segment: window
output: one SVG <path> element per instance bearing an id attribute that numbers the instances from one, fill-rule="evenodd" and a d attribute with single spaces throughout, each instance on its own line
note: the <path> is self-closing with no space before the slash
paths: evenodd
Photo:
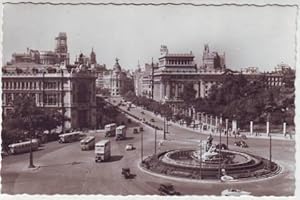
<path id="1" fill-rule="evenodd" d="M 48 105 L 56 105 L 57 103 L 57 95 L 55 94 L 45 94 L 45 102 L 44 103 Z"/>

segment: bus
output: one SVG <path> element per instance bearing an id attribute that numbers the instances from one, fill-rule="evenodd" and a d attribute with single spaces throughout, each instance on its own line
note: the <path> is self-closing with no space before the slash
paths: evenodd
<path id="1" fill-rule="evenodd" d="M 104 127 L 105 131 L 105 137 L 108 137 L 115 136 L 116 124 L 114 123 L 109 124 L 105 125 L 105 129 Z"/>
<path id="2" fill-rule="evenodd" d="M 98 142 L 95 145 L 95 162 L 97 163 L 98 161 L 102 162 L 107 160 L 109 159 L 111 155 L 111 151 L 110 142 L 109 140 L 102 140 Z"/>
<path id="3" fill-rule="evenodd" d="M 30 150 L 30 145 L 32 149 L 32 151 L 37 150 L 39 146 L 39 142 L 38 139 L 32 139 L 31 143 L 30 141 L 28 141 L 17 143 L 11 144 L 8 146 L 9 148 L 10 153 L 15 154 L 29 152 Z"/>
<path id="4" fill-rule="evenodd" d="M 80 141 L 81 150 L 90 150 L 94 149 L 95 145 L 95 136 L 89 136 L 85 138 Z"/>
<path id="5" fill-rule="evenodd" d="M 116 140 L 121 140 L 126 138 L 126 126 L 124 125 L 120 125 L 122 126 L 118 126 L 116 129 Z"/>
<path id="6" fill-rule="evenodd" d="M 77 141 L 80 139 L 80 132 L 74 132 L 70 133 L 67 133 L 59 135 L 59 143 L 67 143 Z"/>

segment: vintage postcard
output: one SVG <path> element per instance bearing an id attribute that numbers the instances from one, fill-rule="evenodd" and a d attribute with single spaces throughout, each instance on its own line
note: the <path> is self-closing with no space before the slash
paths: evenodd
<path id="1" fill-rule="evenodd" d="M 198 1 L 80 1 L 15 1 L 2 2 L 1 113 L 1 196 L 5 199 L 30 199 L 35 195 L 48 195 L 43 197 L 52 199 L 63 198 L 69 199 L 130 198 L 177 198 L 208 199 L 214 197 L 227 198 L 244 196 L 254 198 L 266 197 L 270 198 L 279 197 L 296 199 L 299 176 L 296 156 L 299 145 L 299 135 L 296 88 L 299 88 L 299 23 L 299 1 L 285 1 L 274 0 L 262 1 L 248 0 Z"/>

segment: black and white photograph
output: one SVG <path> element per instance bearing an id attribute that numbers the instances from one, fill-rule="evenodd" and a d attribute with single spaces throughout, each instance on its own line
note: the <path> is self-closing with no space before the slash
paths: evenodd
<path id="1" fill-rule="evenodd" d="M 299 85 L 296 75 L 299 64 L 299 2 L 293 0 L 283 1 L 276 0 L 260 1 L 253 0 L 211 1 L 115 1 L 43 1 L 23 2 L 15 0 L 2 2 L 1 99 L 2 103 L 1 134 L 1 196 L 8 199 L 22 199 L 23 195 L 63 195 L 83 195 L 87 198 L 91 195 L 99 195 L 99 199 L 108 195 L 139 198 L 172 198 L 176 197 L 188 199 L 192 194 L 194 199 L 214 197 L 291 197 L 296 200 L 299 175 L 296 156 L 299 149 L 299 129 L 296 124 L 299 118 L 296 113 L 296 89 Z"/>

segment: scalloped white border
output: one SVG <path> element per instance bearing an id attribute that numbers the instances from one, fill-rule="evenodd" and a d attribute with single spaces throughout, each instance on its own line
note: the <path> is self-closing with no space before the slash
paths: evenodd
<path id="1" fill-rule="evenodd" d="M 225 4 L 232 4 L 241 5 L 248 4 L 260 6 L 268 4 L 276 4 L 284 6 L 287 5 L 297 5 L 297 18 L 295 19 L 296 27 L 295 43 L 296 77 L 295 85 L 297 90 L 295 91 L 296 97 L 295 101 L 296 103 L 296 115 L 295 117 L 296 133 L 299 133 L 295 135 L 296 143 L 296 152 L 295 156 L 296 160 L 296 189 L 294 197 L 275 197 L 271 196 L 267 197 L 239 197 L 245 199 L 295 199 L 300 198 L 300 194 L 299 183 L 300 174 L 299 165 L 300 163 L 298 158 L 300 158 L 299 151 L 300 129 L 297 122 L 300 122 L 300 118 L 298 105 L 300 104 L 299 94 L 300 80 L 300 74 L 299 67 L 300 69 L 299 54 L 300 50 L 299 43 L 300 34 L 299 33 L 300 22 L 299 18 L 300 0 L 171 0 L 167 1 L 161 0 L 30 0 L 32 1 L 24 0 L 1 0 L 0 9 L 0 24 L 1 28 L 0 33 L 0 63 L 2 67 L 2 43 L 3 39 L 2 35 L 3 15 L 3 3 L 10 3 L 31 2 L 35 3 L 42 2 L 40 3 L 50 2 L 55 4 L 64 3 L 74 3 L 78 4 L 83 3 L 91 3 L 93 4 L 98 3 L 102 4 L 109 3 L 121 4 L 132 3 L 136 4 L 151 3 L 155 4 L 166 3 L 172 3 L 176 4 L 180 3 L 199 4 L 212 4 L 216 5 Z M 96 195 L 29 195 L 25 194 L 21 195 L 14 195 L 0 194 L 0 199 L 4 199 L 8 200 L 15 199 L 35 200 L 42 199 L 65 199 L 63 200 L 72 199 L 89 199 L 93 200 L 104 199 L 138 199 L 142 198 L 149 199 L 170 199 L 171 197 L 156 196 L 144 195 L 146 196 L 134 195 L 130 196 Z M 180 197 L 174 197 L 171 199 L 231 199 L 231 198 L 212 196 L 184 196 Z M 2 83 L 0 80 L 0 88 L 2 88 Z M 0 111 L 2 114 L 2 107 L 0 107 Z M 0 103 L 2 106 L 2 101 L 0 98 Z M 0 122 L 2 122 L 1 115 L 0 116 Z M 2 70 L 0 70 L 0 74 L 2 75 Z M 0 141 L 1 143 L 1 136 Z"/>

